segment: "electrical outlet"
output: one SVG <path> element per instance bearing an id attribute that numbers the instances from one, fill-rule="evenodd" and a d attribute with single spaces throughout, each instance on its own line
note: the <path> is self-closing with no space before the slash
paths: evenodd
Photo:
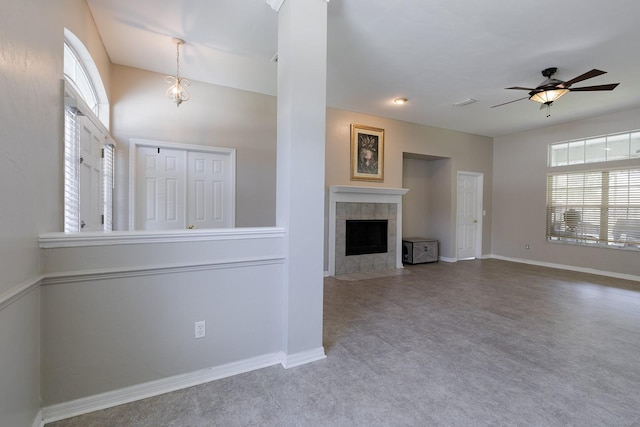
<path id="1" fill-rule="evenodd" d="M 201 338 L 205 337 L 206 333 L 206 322 L 204 321 L 199 321 L 195 322 L 195 338 Z"/>

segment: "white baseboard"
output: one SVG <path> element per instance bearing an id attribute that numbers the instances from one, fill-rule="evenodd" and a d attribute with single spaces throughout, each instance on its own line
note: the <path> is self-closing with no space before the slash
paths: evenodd
<path id="1" fill-rule="evenodd" d="M 292 368 L 301 365 L 321 360 L 326 358 L 323 346 L 315 349 L 303 352 L 292 354 L 291 355 L 283 354 L 282 361 L 282 366 L 286 369 Z"/>
<path id="2" fill-rule="evenodd" d="M 50 406 L 42 408 L 40 419 L 45 423 L 52 422 L 119 405 L 178 390 L 220 379 L 283 363 L 284 359 L 282 353 L 273 353 L 223 365 L 136 385 Z"/>
<path id="3" fill-rule="evenodd" d="M 440 256 L 439 259 L 439 261 L 447 262 L 450 263 L 457 262 L 457 260 L 456 258 L 452 258 Z"/>
<path id="4" fill-rule="evenodd" d="M 44 427 L 45 423 L 43 419 L 43 415 L 42 410 L 39 410 L 34 419 L 32 423 L 32 427 Z"/>
<path id="5" fill-rule="evenodd" d="M 507 261 L 539 266 L 559 269 L 604 276 L 609 277 L 640 282 L 640 276 L 593 269 L 562 264 L 551 263 L 532 260 L 508 257 L 493 254 L 489 257 L 496 259 Z"/>

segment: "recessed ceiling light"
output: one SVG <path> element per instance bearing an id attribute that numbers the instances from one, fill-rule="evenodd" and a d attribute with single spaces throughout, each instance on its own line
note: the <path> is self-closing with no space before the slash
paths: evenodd
<path id="1" fill-rule="evenodd" d="M 397 98 L 393 100 L 394 103 L 400 105 L 404 104 L 409 100 L 406 98 Z"/>

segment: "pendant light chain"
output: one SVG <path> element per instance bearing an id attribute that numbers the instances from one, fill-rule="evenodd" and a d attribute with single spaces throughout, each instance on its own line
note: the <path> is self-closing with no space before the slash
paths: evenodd
<path id="1" fill-rule="evenodd" d="M 180 54 L 180 43 L 176 43 L 176 53 L 177 51 L 176 58 L 176 65 L 177 71 L 176 76 L 176 80 L 179 80 L 180 72 L 180 64 L 179 60 Z"/>

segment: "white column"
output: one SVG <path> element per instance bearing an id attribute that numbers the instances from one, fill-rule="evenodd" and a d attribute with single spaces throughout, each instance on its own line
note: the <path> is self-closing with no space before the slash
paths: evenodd
<path id="1" fill-rule="evenodd" d="M 287 229 L 287 252 L 284 276 L 284 350 L 286 354 L 285 367 L 309 362 L 325 357 L 322 345 L 324 212 L 326 80 L 327 4 L 324 0 L 286 0 L 279 10 L 278 49 L 277 150 L 277 225 Z"/>

